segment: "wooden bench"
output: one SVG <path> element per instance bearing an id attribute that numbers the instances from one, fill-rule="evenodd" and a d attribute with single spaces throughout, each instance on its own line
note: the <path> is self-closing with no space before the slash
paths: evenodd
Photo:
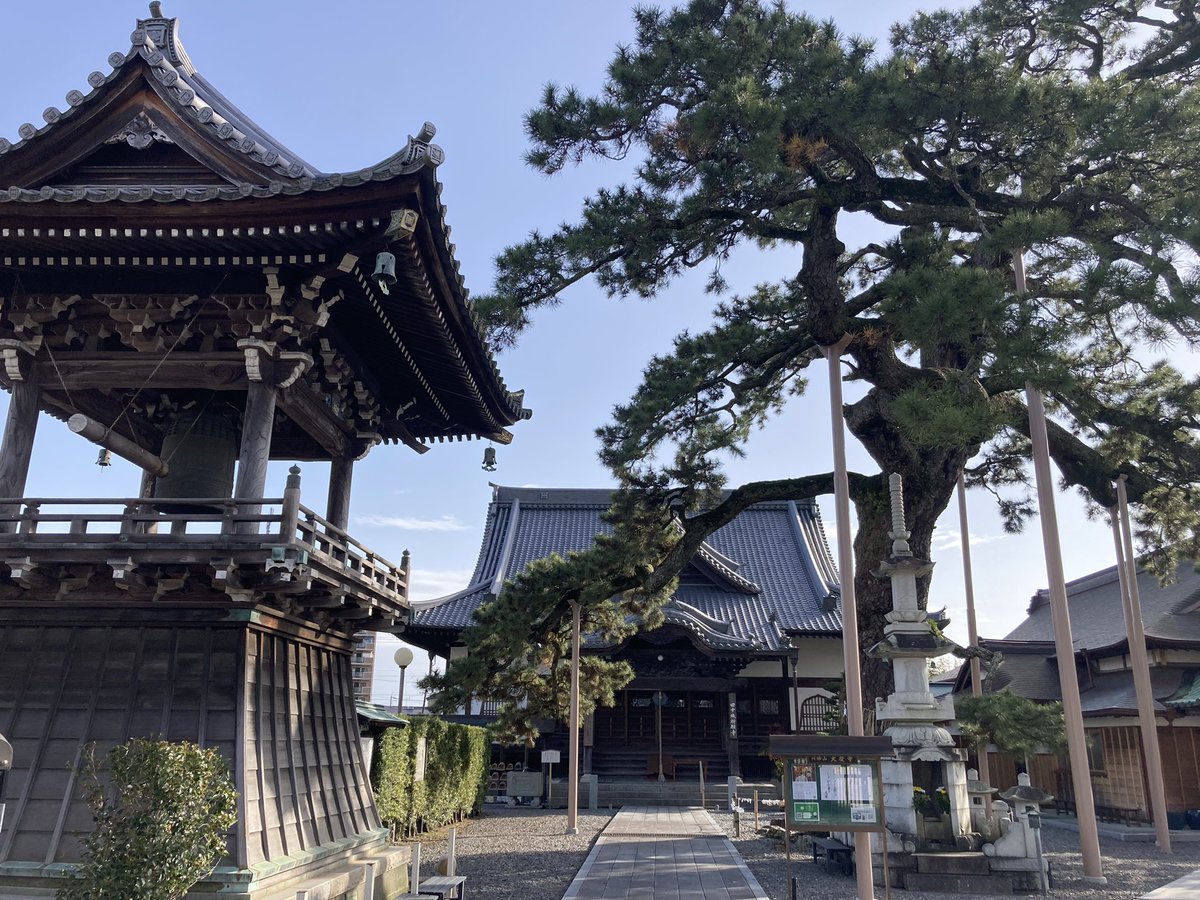
<path id="1" fill-rule="evenodd" d="M 465 900 L 465 876 L 439 876 L 425 877 L 419 881 L 419 893 L 436 895 L 441 900 L 452 898 L 456 900 Z"/>
<path id="2" fill-rule="evenodd" d="M 812 837 L 813 863 L 819 862 L 819 856 L 823 855 L 826 870 L 832 872 L 837 871 L 844 875 L 850 875 L 854 872 L 853 848 L 832 837 Z"/>

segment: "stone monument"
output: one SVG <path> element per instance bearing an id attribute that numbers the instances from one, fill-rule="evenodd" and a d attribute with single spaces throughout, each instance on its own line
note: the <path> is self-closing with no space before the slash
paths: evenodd
<path id="1" fill-rule="evenodd" d="M 892 520 L 892 553 L 873 574 L 892 579 L 893 610 L 886 615 L 885 639 L 867 651 L 875 657 L 892 661 L 895 689 L 885 700 L 877 699 L 876 720 L 887 725 L 884 733 L 893 739 L 894 757 L 882 761 L 886 823 L 889 830 L 917 848 L 967 849 L 971 823 L 966 771 L 966 751 L 956 747 L 946 724 L 955 719 L 952 697 L 934 698 L 929 686 L 929 660 L 961 648 L 947 639 L 918 603 L 917 577 L 930 571 L 933 563 L 914 557 L 908 543 L 900 475 L 894 473 L 889 479 Z M 914 798 L 922 796 L 923 803 L 914 803 Z"/>

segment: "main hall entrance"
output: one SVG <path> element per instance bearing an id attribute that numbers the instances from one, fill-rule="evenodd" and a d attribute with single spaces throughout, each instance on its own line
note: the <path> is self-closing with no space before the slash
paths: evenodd
<path id="1" fill-rule="evenodd" d="M 725 724 L 728 716 L 728 693 L 710 691 L 630 689 L 617 693 L 615 707 L 597 709 L 594 724 L 593 770 L 597 775 L 657 777 L 660 733 L 664 770 L 668 777 L 698 778 L 700 760 L 704 762 L 706 777 L 725 777 L 728 773 Z"/>
<path id="2" fill-rule="evenodd" d="M 611 741 L 631 746 L 657 746 L 657 730 L 659 711 L 655 694 L 661 701 L 661 725 L 664 747 L 682 749 L 699 745 L 710 745 L 721 750 L 722 744 L 720 696 L 714 692 L 627 690 L 619 692 L 616 707 L 597 710 L 596 742 Z"/>

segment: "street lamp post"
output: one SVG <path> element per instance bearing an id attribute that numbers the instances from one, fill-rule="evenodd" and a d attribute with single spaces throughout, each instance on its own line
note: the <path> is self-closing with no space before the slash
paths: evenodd
<path id="1" fill-rule="evenodd" d="M 397 713 L 402 712 L 404 699 L 404 689 L 406 668 L 412 663 L 414 656 L 412 650 L 406 646 L 402 646 L 396 650 L 393 658 L 400 671 L 399 694 L 397 702 Z"/>

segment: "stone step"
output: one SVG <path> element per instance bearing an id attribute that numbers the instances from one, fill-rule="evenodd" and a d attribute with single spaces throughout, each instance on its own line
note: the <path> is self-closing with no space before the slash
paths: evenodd
<path id="1" fill-rule="evenodd" d="M 905 874 L 904 885 L 907 890 L 937 893 L 951 893 L 969 896 L 990 895 L 1013 895 L 1013 883 L 1011 877 L 1003 875 L 927 874 L 918 872 Z"/>
<path id="2" fill-rule="evenodd" d="M 988 859 L 982 852 L 945 852 L 943 853 L 918 853 L 914 854 L 918 872 L 923 874 L 940 875 L 987 875 L 991 871 Z"/>

